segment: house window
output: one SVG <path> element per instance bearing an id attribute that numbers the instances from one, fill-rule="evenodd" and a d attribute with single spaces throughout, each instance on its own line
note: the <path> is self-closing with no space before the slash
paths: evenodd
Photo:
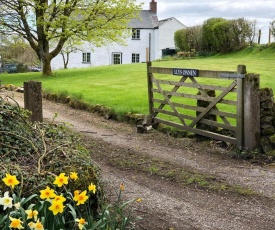
<path id="1" fill-rule="evenodd" d="M 112 55 L 113 63 L 114 65 L 118 64 L 122 64 L 122 53 L 113 53 Z"/>
<path id="2" fill-rule="evenodd" d="M 140 39 L 140 30 L 138 29 L 132 29 L 132 39 Z"/>
<path id="3" fill-rule="evenodd" d="M 91 61 L 91 53 L 89 52 L 85 53 L 82 53 L 82 62 L 85 63 L 90 63 Z"/>
<path id="4" fill-rule="evenodd" d="M 140 61 L 140 54 L 134 53 L 132 55 L 132 63 L 139 63 Z"/>

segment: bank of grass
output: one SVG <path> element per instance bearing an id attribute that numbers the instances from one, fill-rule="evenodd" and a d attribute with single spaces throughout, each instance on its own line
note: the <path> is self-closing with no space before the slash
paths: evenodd
<path id="1" fill-rule="evenodd" d="M 130 65 L 122 65 L 86 68 L 78 69 L 72 69 L 55 71 L 53 76 L 47 77 L 42 77 L 40 73 L 32 73 L 0 75 L 0 79 L 3 85 L 10 84 L 18 86 L 23 85 L 23 82 L 31 80 L 37 81 L 41 81 L 44 92 L 60 94 L 70 96 L 72 99 L 81 100 L 90 104 L 100 104 L 111 107 L 118 113 L 125 113 L 130 112 L 147 114 L 147 95 L 146 64 L 142 64 Z"/>
<path id="2" fill-rule="evenodd" d="M 146 63 L 139 63 L 139 64 L 106 66 L 77 69 L 72 69 L 55 71 L 53 76 L 49 77 L 42 77 L 40 73 L 8 74 L 4 74 L 0 75 L 0 79 L 4 85 L 11 84 L 18 86 L 23 85 L 24 81 L 34 80 L 42 82 L 43 91 L 53 93 L 66 95 L 93 105 L 98 104 L 104 105 L 110 107 L 116 113 L 121 115 L 130 112 L 135 113 L 148 114 Z M 238 64 L 246 65 L 248 72 L 260 74 L 260 88 L 269 87 L 275 90 L 275 44 L 268 46 L 256 46 L 253 48 L 248 48 L 242 51 L 226 55 L 217 55 L 210 57 L 172 61 L 161 61 L 152 63 L 153 66 L 188 68 L 193 68 L 209 70 L 217 70 L 236 71 Z M 206 83 L 211 84 L 210 80 Z"/>

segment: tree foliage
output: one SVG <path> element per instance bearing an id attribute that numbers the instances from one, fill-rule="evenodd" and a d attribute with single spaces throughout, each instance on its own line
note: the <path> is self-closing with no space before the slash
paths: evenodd
<path id="1" fill-rule="evenodd" d="M 182 30 L 177 30 L 174 35 L 174 39 L 176 48 L 178 48 L 180 50 L 189 50 L 189 48 L 187 42 L 187 29 L 180 29 Z"/>
<path id="2" fill-rule="evenodd" d="M 203 23 L 202 30 L 202 38 L 203 36 L 202 42 L 202 46 L 203 50 L 207 51 L 212 52 L 216 51 L 217 47 L 217 38 L 215 37 L 214 30 L 215 26 L 219 23 L 221 23 L 225 21 L 225 19 L 221 18 L 210 18 Z"/>
<path id="3" fill-rule="evenodd" d="M 3 65 L 7 63 L 17 63 L 17 64 L 21 63 L 25 65 L 32 66 L 37 65 L 39 62 L 38 58 L 34 51 L 25 40 L 17 36 L 13 35 L 9 35 L 8 37 L 2 36 L 1 44 L 0 48 L 1 60 L 1 64 Z"/>
<path id="4" fill-rule="evenodd" d="M 190 27 L 188 28 L 179 30 L 175 32 L 174 38 L 176 46 L 178 49 L 186 51 L 196 50 L 200 50 L 201 48 L 201 42 L 202 36 L 201 31 L 202 33 L 201 26 L 193 26 L 195 27 Z"/>
<path id="5" fill-rule="evenodd" d="M 142 5 L 136 5 L 134 0 L 44 0 L 0 0 L 0 27 L 3 33 L 15 33 L 27 40 L 43 64 L 43 75 L 52 75 L 50 62 L 57 55 L 58 55 L 64 45 L 69 38 L 77 37 L 90 42 L 97 46 L 103 45 L 110 41 L 120 42 L 123 41 L 127 34 L 128 22 L 132 19 L 138 17 L 138 13 Z"/>
<path id="6" fill-rule="evenodd" d="M 75 51 L 79 50 L 80 45 L 84 42 L 78 38 L 69 38 L 61 50 L 60 53 L 62 56 L 64 68 L 65 70 L 66 68 L 67 70 L 69 61 L 70 53 L 77 52 Z"/>
<path id="7" fill-rule="evenodd" d="M 274 20 L 270 22 L 270 25 L 271 33 L 274 37 L 275 35 L 275 20 Z"/>
<path id="8" fill-rule="evenodd" d="M 175 41 L 176 45 L 180 50 L 185 51 L 189 51 L 194 48 L 196 51 L 201 52 L 213 53 L 220 52 L 225 53 L 233 51 L 239 50 L 248 45 L 252 45 L 255 35 L 256 21 L 252 21 L 241 18 L 232 20 L 228 20 L 221 18 L 210 18 L 204 22 L 202 26 L 196 26 L 187 28 L 182 30 L 176 31 L 175 36 Z"/>

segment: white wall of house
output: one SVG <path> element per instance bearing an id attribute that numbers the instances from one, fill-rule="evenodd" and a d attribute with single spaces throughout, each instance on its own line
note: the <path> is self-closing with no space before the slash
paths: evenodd
<path id="1" fill-rule="evenodd" d="M 161 56 L 159 56 L 159 51 L 158 53 L 159 47 L 159 29 L 155 29 L 153 33 L 152 34 L 151 50 L 150 62 L 151 61 L 153 61 L 157 59 L 161 58 Z"/>
<path id="2" fill-rule="evenodd" d="M 170 49 L 175 49 L 174 34 L 177 30 L 183 29 L 187 27 L 173 17 L 163 20 L 161 20 L 159 26 L 159 50 L 158 50 L 160 57 L 162 54 L 162 50 L 165 49 L 169 48 Z"/>
<path id="3" fill-rule="evenodd" d="M 68 68 L 80 68 L 94 66 L 114 65 L 114 53 L 120 62 L 115 64 L 129 64 L 133 63 L 132 58 L 132 54 L 139 56 L 139 62 L 147 62 L 147 51 L 151 51 L 148 57 L 152 61 L 162 58 L 162 50 L 167 48 L 171 49 L 175 49 L 174 36 L 175 31 L 186 28 L 183 24 L 176 19 L 172 17 L 164 20 L 158 21 L 157 14 L 156 2 L 152 0 L 151 5 L 154 6 L 152 10 L 146 11 L 141 11 L 142 21 L 136 20 L 131 21 L 132 28 L 140 30 L 140 39 L 132 39 L 132 35 L 124 42 L 128 45 L 123 45 L 115 43 L 111 43 L 103 47 L 94 47 L 90 44 L 86 43 L 79 47 L 79 51 L 70 54 L 69 59 Z M 61 69 L 64 68 L 63 60 L 61 54 L 60 54 L 54 58 L 51 63 L 53 70 Z M 90 62 L 83 62 L 83 53 L 90 53 Z"/>
<path id="4" fill-rule="evenodd" d="M 157 29 L 140 29 L 140 39 L 136 40 L 129 38 L 126 41 L 127 46 L 115 43 L 110 43 L 109 45 L 102 47 L 93 47 L 90 44 L 86 43 L 81 46 L 79 51 L 70 54 L 69 59 L 68 68 L 80 68 L 94 66 L 113 65 L 113 57 L 112 59 L 114 53 L 120 53 L 122 58 L 122 64 L 132 64 L 132 53 L 139 54 L 140 59 L 139 62 L 146 62 L 146 49 L 149 49 L 149 38 L 151 33 L 151 60 L 155 60 L 155 57 L 157 53 L 158 44 L 157 33 L 154 31 Z M 55 70 L 64 68 L 62 56 L 61 53 L 52 60 L 52 69 Z M 82 63 L 82 52 L 88 53 L 86 52 L 91 52 L 91 63 Z"/>

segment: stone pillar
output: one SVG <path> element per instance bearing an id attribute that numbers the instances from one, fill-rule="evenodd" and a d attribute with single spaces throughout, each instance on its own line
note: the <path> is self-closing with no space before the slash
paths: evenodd
<path id="1" fill-rule="evenodd" d="M 28 82 L 24 82 L 24 108 L 28 110 L 32 113 L 30 117 L 31 121 L 34 122 L 41 122 L 43 121 L 42 106 L 42 86 L 41 82 L 30 81 Z"/>
<path id="2" fill-rule="evenodd" d="M 261 143 L 262 151 L 265 153 L 272 151 L 275 149 L 275 106 L 273 90 L 270 88 L 262 88 L 260 91 L 260 98 L 261 106 L 260 104 L 261 112 L 260 110 L 261 122 Z"/>
<path id="3" fill-rule="evenodd" d="M 244 116 L 244 144 L 245 150 L 252 151 L 260 148 L 260 140 L 261 136 L 260 129 L 260 98 L 259 79 L 259 75 L 253 74 L 249 74 L 245 76 L 244 85 L 244 112 L 243 110 Z"/>

